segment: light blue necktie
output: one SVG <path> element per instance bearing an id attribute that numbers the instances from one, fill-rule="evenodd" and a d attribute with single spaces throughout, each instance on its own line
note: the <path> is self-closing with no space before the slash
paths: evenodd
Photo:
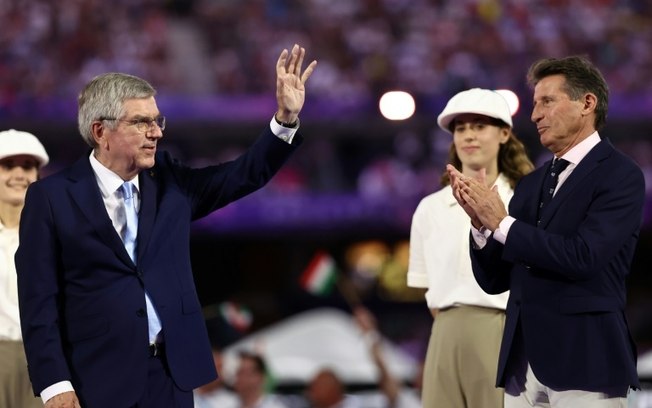
<path id="1" fill-rule="evenodd" d="M 124 202 L 125 220 L 125 225 L 122 234 L 122 239 L 126 249 L 135 265 L 136 263 L 136 251 L 138 223 L 138 215 L 133 195 L 134 185 L 130 182 L 124 182 L 121 187 Z M 160 319 L 147 292 L 145 292 L 146 303 L 148 320 L 149 342 L 152 343 L 158 342 L 157 336 L 161 329 L 161 324 Z"/>
<path id="2" fill-rule="evenodd" d="M 136 264 L 136 242 L 138 226 L 138 216 L 133 197 L 133 184 L 130 182 L 126 182 L 121 185 L 124 203 L 125 217 L 125 224 L 123 229 L 122 238 L 124 245 L 134 264 Z"/>

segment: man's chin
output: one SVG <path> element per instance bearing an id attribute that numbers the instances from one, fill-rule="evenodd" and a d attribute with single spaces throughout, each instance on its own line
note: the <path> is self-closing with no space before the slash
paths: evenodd
<path id="1" fill-rule="evenodd" d="M 143 169 L 148 169 L 154 166 L 155 164 L 155 158 L 153 155 L 150 157 L 146 157 L 142 159 L 140 163 L 140 167 Z"/>
<path id="2" fill-rule="evenodd" d="M 549 149 L 551 148 L 553 144 L 553 140 L 543 135 L 541 135 L 540 138 L 540 144 L 547 149 Z"/>

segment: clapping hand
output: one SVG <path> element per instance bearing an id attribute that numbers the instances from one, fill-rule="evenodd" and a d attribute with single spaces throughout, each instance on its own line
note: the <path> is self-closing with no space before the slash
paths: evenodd
<path id="1" fill-rule="evenodd" d="M 500 222 L 508 215 L 503 202 L 498 193 L 496 185 L 490 188 L 486 185 L 486 174 L 484 170 L 479 173 L 478 178 L 473 178 L 465 176 L 449 164 L 447 168 L 451 182 L 455 198 L 469 216 L 474 227 L 479 229 L 483 226 L 494 232 L 498 227 Z"/>

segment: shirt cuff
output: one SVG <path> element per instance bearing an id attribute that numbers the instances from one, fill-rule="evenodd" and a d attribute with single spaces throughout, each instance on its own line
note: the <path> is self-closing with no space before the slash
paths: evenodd
<path id="1" fill-rule="evenodd" d="M 483 227 L 479 230 L 472 226 L 471 227 L 471 232 L 473 240 L 473 249 L 483 249 L 486 244 L 488 239 L 491 235 L 491 231 Z"/>
<path id="2" fill-rule="evenodd" d="M 498 228 L 494 232 L 494 236 L 493 234 L 494 239 L 503 244 L 505 244 L 509 230 L 516 219 L 510 216 L 506 216 L 500 223 Z"/>
<path id="3" fill-rule="evenodd" d="M 275 117 L 273 117 L 270 122 L 270 126 L 272 133 L 280 139 L 284 141 L 289 144 L 291 144 L 294 136 L 299 128 L 300 122 L 297 118 L 297 123 L 295 127 L 291 128 L 283 126 L 276 121 Z"/>
<path id="4" fill-rule="evenodd" d="M 42 391 L 40 395 L 42 400 L 44 404 L 50 399 L 55 396 L 61 394 L 65 392 L 74 391 L 74 389 L 70 381 L 61 381 L 50 386 L 46 388 Z"/>

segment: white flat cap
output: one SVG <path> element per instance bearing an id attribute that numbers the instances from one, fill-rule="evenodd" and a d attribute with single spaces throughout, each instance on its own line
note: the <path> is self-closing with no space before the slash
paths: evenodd
<path id="1" fill-rule="evenodd" d="M 39 163 L 39 167 L 45 166 L 49 161 L 49 157 L 44 147 L 38 139 L 32 134 L 27 132 L 12 129 L 4 131 L 0 131 L 0 160 L 10 156 L 23 155 L 29 155 L 35 157 Z"/>
<path id="2" fill-rule="evenodd" d="M 461 114 L 470 113 L 479 114 L 498 119 L 502 121 L 510 127 L 513 127 L 510 109 L 506 99 L 496 91 L 478 88 L 472 88 L 458 93 L 449 100 L 446 106 L 437 119 L 438 126 L 449 133 L 452 133 L 449 127 L 451 122 L 457 116 Z"/>

